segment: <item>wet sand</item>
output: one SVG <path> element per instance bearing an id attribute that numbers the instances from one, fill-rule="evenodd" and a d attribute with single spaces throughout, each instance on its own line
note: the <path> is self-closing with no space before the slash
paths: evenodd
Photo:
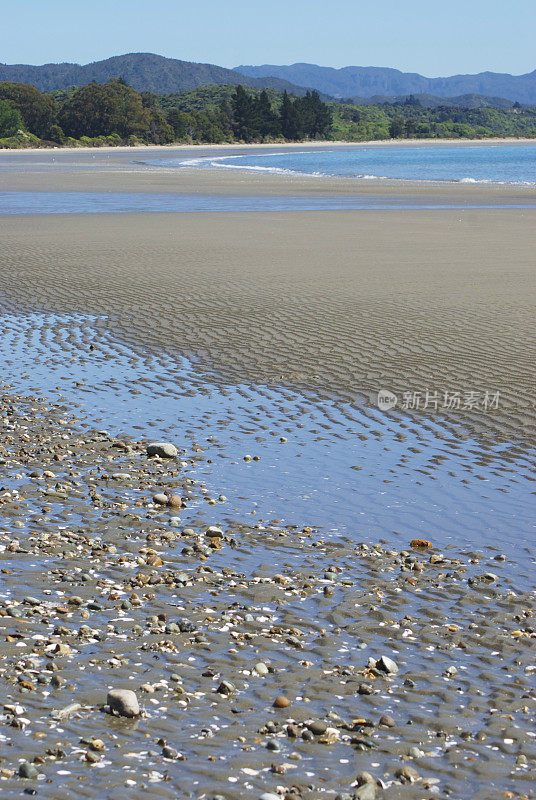
<path id="1" fill-rule="evenodd" d="M 533 438 L 536 428 L 534 384 L 534 257 L 536 238 L 533 211 L 362 212 L 283 213 L 14 216 L 0 220 L 2 236 L 1 270 L 6 302 L 37 309 L 106 315 L 111 332 L 130 343 L 194 358 L 226 379 L 299 386 L 344 399 L 373 398 L 380 389 L 391 389 L 402 399 L 403 392 L 438 392 L 441 406 L 444 391 L 462 392 L 462 408 L 454 411 L 496 435 Z M 500 392 L 499 409 L 490 414 L 463 408 L 464 392 Z"/>
<path id="2" fill-rule="evenodd" d="M 274 522 L 261 525 L 231 520 L 225 498 L 210 498 L 222 522 L 217 526 L 207 525 L 205 486 L 194 473 L 211 465 L 205 452 L 178 447 L 176 458 L 151 457 L 146 441 L 99 432 L 67 405 L 19 395 L 2 386 L 0 397 L 2 488 L 0 492 L 2 575 L 0 598 L 0 684 L 2 688 L 0 786 L 6 799 L 26 793 L 62 800 L 72 797 L 185 798 L 240 800 L 315 800 L 320 796 L 350 800 L 424 800 L 438 796 L 492 800 L 508 797 L 531 797 L 535 765 L 534 592 L 530 590 L 534 549 L 523 550 L 524 565 L 513 563 L 497 548 L 452 547 L 443 552 L 429 543 L 359 542 L 359 534 L 327 540 L 311 525 L 282 527 Z M 109 690 L 134 691 L 128 706 L 109 702 Z"/>
<path id="3" fill-rule="evenodd" d="M 0 647 L 0 789 L 10 799 L 25 791 L 60 800 L 76 796 L 213 800 L 428 800 L 432 797 L 491 799 L 534 796 L 535 740 L 533 485 L 534 403 L 534 211 L 438 211 L 0 216 L 1 309 L 11 317 L 4 331 L 2 376 L 17 386 L 0 385 L 1 516 Z M 265 462 L 291 506 L 308 440 L 342 438 L 348 434 L 359 456 L 344 467 L 356 478 L 345 533 L 325 532 L 313 501 L 294 525 L 256 513 L 267 484 L 253 472 Z M 440 433 L 429 410 L 382 423 L 378 411 L 351 427 L 351 416 L 315 410 L 321 398 L 372 403 L 379 388 L 403 391 L 501 392 L 496 411 L 454 409 Z M 123 180 L 148 187 L 163 179 L 170 192 L 220 179 L 191 172 L 161 176 L 149 170 L 126 174 L 117 163 L 108 174 L 3 174 L 4 188 L 74 186 L 80 192 L 94 181 L 114 192 Z M 162 420 L 173 418 L 175 374 L 178 389 L 191 395 L 200 412 L 176 418 L 172 439 L 179 453 L 170 459 L 148 457 L 147 446 Z M 110 433 L 101 405 L 109 389 L 110 407 L 130 391 L 142 410 L 127 433 Z M 413 187 L 411 192 L 458 192 L 465 197 L 520 197 L 517 187 Z M 110 688 L 134 690 L 141 713 L 132 718 L 113 714 L 107 701 Z M 221 191 L 259 193 L 255 176 L 220 177 Z M 202 385 L 219 385 L 229 398 L 227 406 L 203 412 Z M 47 365 L 62 399 L 54 402 L 15 387 L 46 384 Z M 387 486 L 410 474 L 410 517 Z M 253 455 L 225 447 L 236 435 L 234 414 Z M 440 528 L 424 501 L 439 507 L 442 489 L 449 509 Z M 318 468 L 318 482 L 335 470 L 328 450 Z M 490 449 L 461 441 L 460 428 L 473 431 Z M 265 191 L 291 192 L 290 183 L 273 178 Z M 73 390 L 95 372 L 100 376 L 84 395 Z M 337 484 L 325 496 L 325 517 L 337 499 Z M 411 545 L 414 535 L 431 541 L 423 550 Z M 378 438 L 377 463 L 372 463 L 369 442 Z M 252 471 L 248 485 L 232 462 Z M 509 443 L 502 454 L 492 449 L 498 441 Z M 285 386 L 304 392 L 295 401 Z M 183 356 L 193 359 L 185 378 Z"/>

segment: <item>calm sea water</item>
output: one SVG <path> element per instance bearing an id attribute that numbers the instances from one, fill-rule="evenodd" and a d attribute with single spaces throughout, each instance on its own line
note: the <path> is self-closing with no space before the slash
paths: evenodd
<path id="1" fill-rule="evenodd" d="M 494 182 L 536 185 L 536 145 L 417 145 L 359 146 L 344 148 L 263 152 L 217 156 L 147 159 L 146 164 L 173 167 L 207 167 L 287 174 L 307 174 L 324 176 L 358 177 L 370 179 L 392 179 L 467 182 Z"/>

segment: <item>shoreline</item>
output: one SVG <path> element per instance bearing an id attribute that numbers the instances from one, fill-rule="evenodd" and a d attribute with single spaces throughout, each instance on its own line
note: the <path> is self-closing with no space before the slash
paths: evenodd
<path id="1" fill-rule="evenodd" d="M 252 149 L 259 148 L 263 149 L 300 148 L 350 147 L 393 146 L 469 145 L 494 145 L 501 144 L 505 145 L 536 144 L 536 138 L 497 137 L 481 139 L 400 139 L 353 141 L 330 140 L 281 143 L 257 143 L 185 144 L 153 145 L 129 145 L 97 147 L 63 147 L 59 146 L 27 148 L 0 148 L 0 154 L 16 154 L 54 152 L 72 154 L 83 152 L 98 152 L 102 153 L 125 152 L 153 152 L 158 151 L 203 149 L 216 150 L 224 150 L 229 148 Z"/>
<path id="2" fill-rule="evenodd" d="M 218 153 L 237 155 L 274 149 L 269 145 L 217 146 L 196 149 L 188 146 L 178 149 L 172 147 L 75 149 L 71 151 L 5 151 L 9 154 L 0 160 L 0 191 L 62 192 L 171 193 L 220 196 L 284 196 L 311 197 L 330 196 L 353 197 L 357 194 L 364 197 L 408 197 L 417 204 L 423 199 L 437 205 L 454 201 L 484 206 L 498 202 L 517 206 L 536 199 L 535 186 L 520 184 L 378 178 L 374 179 L 306 174 L 285 174 L 247 170 L 187 167 L 172 168 L 161 165 L 153 166 L 135 157 L 150 154 L 180 153 L 196 158 Z M 318 149 L 326 146 L 322 143 L 309 146 Z M 293 149 L 303 149 L 304 145 L 296 144 Z M 345 142 L 339 147 L 349 147 Z"/>

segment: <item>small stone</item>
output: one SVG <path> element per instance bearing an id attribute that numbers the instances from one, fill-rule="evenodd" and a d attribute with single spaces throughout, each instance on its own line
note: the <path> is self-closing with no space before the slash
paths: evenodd
<path id="1" fill-rule="evenodd" d="M 166 494 L 162 493 L 157 493 L 152 498 L 154 503 L 160 505 L 167 505 L 168 501 L 168 498 Z"/>
<path id="2" fill-rule="evenodd" d="M 181 499 L 180 495 L 175 494 L 168 498 L 168 500 L 167 505 L 174 508 L 179 508 L 183 507 L 182 497 Z"/>
<path id="3" fill-rule="evenodd" d="M 248 454 L 246 454 L 245 456 L 244 454 L 243 460 L 246 462 L 251 462 L 252 460 L 252 456 Z"/>
<path id="4" fill-rule="evenodd" d="M 410 546 L 415 549 L 429 549 L 432 547 L 432 543 L 429 540 L 417 538 L 410 541 Z"/>
<path id="5" fill-rule="evenodd" d="M 310 731 L 315 735 L 319 736 L 325 733 L 328 727 L 327 723 L 321 720 L 314 720 L 306 724 L 306 728 Z"/>
<path id="6" fill-rule="evenodd" d="M 379 722 L 380 725 L 391 728 L 396 726 L 396 722 L 392 716 L 385 714 L 387 715 L 382 715 Z"/>
<path id="7" fill-rule="evenodd" d="M 101 752 L 105 750 L 105 745 L 102 739 L 101 739 L 96 738 L 91 741 L 90 745 L 90 749 L 96 752 Z"/>
<path id="8" fill-rule="evenodd" d="M 107 699 L 107 704 L 113 712 L 121 716 L 130 718 L 139 716 L 140 712 L 139 704 L 135 694 L 132 690 L 114 689 L 108 692 Z"/>
<path id="9" fill-rule="evenodd" d="M 269 672 L 267 665 L 262 662 L 260 662 L 255 665 L 254 670 L 258 675 L 263 676 L 267 675 Z"/>
<path id="10" fill-rule="evenodd" d="M 366 783 L 357 789 L 354 795 L 354 800 L 374 800 L 377 796 L 377 785 L 370 783 Z"/>
<path id="11" fill-rule="evenodd" d="M 274 752 L 278 752 L 281 750 L 281 746 L 277 740 L 270 739 L 266 744 L 266 748 Z"/>
<path id="12" fill-rule="evenodd" d="M 278 695 L 275 699 L 273 703 L 273 708 L 286 708 L 291 705 L 291 701 L 287 697 L 283 695 Z"/>
<path id="13" fill-rule="evenodd" d="M 225 695 L 229 695 L 236 692 L 236 687 L 229 681 L 223 679 L 217 689 L 217 693 Z"/>
<path id="14" fill-rule="evenodd" d="M 419 748 L 415 746 L 413 746 L 409 748 L 408 755 L 413 758 L 422 758 L 424 755 L 424 751 Z"/>
<path id="15" fill-rule="evenodd" d="M 26 761 L 19 765 L 18 773 L 19 777 L 27 779 L 36 779 L 39 773 L 35 766 Z"/>
<path id="16" fill-rule="evenodd" d="M 223 536 L 223 532 L 220 527 L 214 526 L 209 526 L 205 532 L 205 535 L 209 538 L 222 538 Z"/>
<path id="17" fill-rule="evenodd" d="M 376 663 L 376 668 L 388 674 L 392 675 L 397 673 L 399 669 L 397 663 L 390 658 L 386 656 L 382 656 Z"/>
<path id="18" fill-rule="evenodd" d="M 357 775 L 356 782 L 358 787 L 367 784 L 376 784 L 376 780 L 371 773 L 364 771 Z"/>
<path id="19" fill-rule="evenodd" d="M 147 455 L 150 457 L 154 456 L 158 456 L 161 458 L 174 458 L 178 456 L 178 450 L 173 444 L 169 443 L 153 443 L 148 445 L 146 449 Z"/>
<path id="20" fill-rule="evenodd" d="M 395 776 L 405 783 L 413 783 L 419 780 L 420 776 L 418 772 L 412 766 L 406 765 L 396 771 Z"/>

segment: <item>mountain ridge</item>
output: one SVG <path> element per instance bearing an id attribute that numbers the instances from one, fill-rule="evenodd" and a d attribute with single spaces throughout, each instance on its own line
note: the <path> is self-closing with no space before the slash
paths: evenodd
<path id="1" fill-rule="evenodd" d="M 453 97 L 470 94 L 483 95 L 531 104 L 536 104 L 536 70 L 517 76 L 509 74 L 486 71 L 480 73 L 431 78 L 415 73 L 406 73 L 392 68 L 348 66 L 340 69 L 299 62 L 291 65 L 239 65 L 234 70 L 247 77 L 259 78 L 266 74 L 312 87 L 336 98 L 386 96 L 396 96 L 412 94 L 428 94 L 445 97 Z"/>
<path id="2" fill-rule="evenodd" d="M 150 53 L 129 53 L 82 65 L 68 62 L 39 65 L 16 64 L 12 65 L 0 64 L 0 81 L 30 83 L 42 91 L 51 91 L 86 85 L 92 82 L 103 83 L 112 78 L 124 78 L 126 82 L 138 91 L 151 91 L 157 94 L 168 94 L 193 89 L 203 85 L 215 85 L 242 84 L 256 88 L 274 88 L 297 95 L 304 95 L 307 89 L 280 78 L 268 76 L 259 78 L 244 76 L 234 71 L 212 64 L 182 61 Z"/>

